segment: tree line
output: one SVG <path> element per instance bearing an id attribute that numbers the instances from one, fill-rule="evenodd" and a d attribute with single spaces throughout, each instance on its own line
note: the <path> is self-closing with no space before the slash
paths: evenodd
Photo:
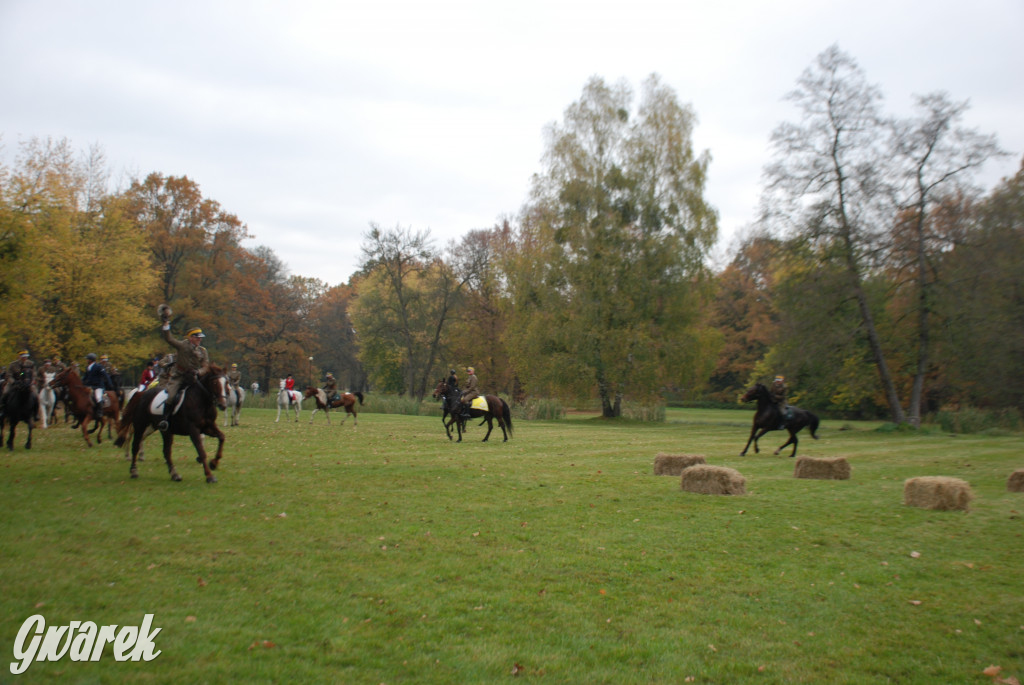
<path id="1" fill-rule="evenodd" d="M 102 150 L 76 151 L 68 140 L 33 139 L 21 144 L 13 164 L 0 169 L 0 351 L 78 359 L 91 350 L 109 354 L 125 371 L 164 350 L 157 334 L 156 304 L 167 302 L 174 311 L 173 330 L 202 326 L 215 362 L 238 363 L 246 377 L 273 389 L 285 373 L 315 384 L 327 370 L 351 389 L 398 393 L 422 400 L 448 369 L 475 365 L 487 392 L 502 393 L 519 403 L 530 397 L 597 400 L 605 416 L 621 416 L 624 404 L 655 406 L 670 398 L 732 402 L 754 381 L 786 374 L 795 401 L 824 410 L 917 423 L 925 413 L 950 404 L 1019 408 L 1024 397 L 1022 234 L 1024 170 L 986 194 L 971 183 L 984 162 L 1001 154 L 994 137 L 961 127 L 966 105 L 941 93 L 919 97 L 915 116 L 899 120 L 881 112 L 882 98 L 850 56 L 832 46 L 803 73 L 790 97 L 801 114 L 798 123 L 781 123 L 772 136 L 773 158 L 766 171 L 762 211 L 725 269 L 709 266 L 718 231 L 716 210 L 703 198 L 711 154 L 692 149 L 697 114 L 654 74 L 638 90 L 593 76 L 560 121 L 545 128 L 545 157 L 519 213 L 440 247 L 425 228 L 370 225 L 363 235 L 360 269 L 343 285 L 291 274 L 270 248 L 243 246 L 251 238 L 243 221 L 203 194 L 195 180 L 152 173 L 113 191 Z"/>

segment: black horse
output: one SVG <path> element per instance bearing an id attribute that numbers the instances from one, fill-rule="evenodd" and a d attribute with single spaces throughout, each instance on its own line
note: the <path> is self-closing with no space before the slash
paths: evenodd
<path id="1" fill-rule="evenodd" d="M 504 400 L 494 395 L 484 395 L 483 398 L 487 406 L 487 410 L 472 408 L 468 412 L 470 418 L 482 418 L 488 423 L 488 429 L 483 441 L 487 441 L 493 429 L 493 420 L 497 420 L 499 426 L 502 430 L 505 442 L 512 434 L 512 425 L 510 408 Z M 460 394 L 457 390 L 450 387 L 447 382 L 442 380 L 438 384 L 433 394 L 434 399 L 443 398 L 444 413 L 452 417 L 445 425 L 446 432 L 451 440 L 450 426 L 454 423 L 458 433 L 458 438 L 457 442 L 461 442 L 464 429 L 464 422 L 461 417 Z"/>
<path id="2" fill-rule="evenodd" d="M 13 450 L 13 444 L 17 422 L 25 422 L 28 427 L 28 436 L 24 449 L 31 449 L 32 435 L 35 420 L 39 412 L 38 397 L 33 393 L 31 379 L 23 373 L 22 376 L 13 380 L 14 384 L 5 397 L 4 405 L 0 410 L 0 442 L 2 442 L 3 427 L 6 422 L 10 425 L 10 431 L 6 445 L 9 450 Z"/>
<path id="3" fill-rule="evenodd" d="M 750 437 L 740 456 L 745 456 L 752 441 L 755 453 L 759 452 L 757 441 L 768 432 L 785 428 L 789 433 L 789 439 L 774 452 L 775 456 L 779 454 L 783 448 L 792 443 L 793 447 L 790 457 L 794 457 L 798 446 L 797 433 L 805 427 L 809 427 L 812 438 L 817 439 L 816 431 L 819 425 L 819 419 L 813 412 L 790 406 L 787 416 L 783 417 L 777 406 L 772 400 L 770 392 L 765 385 L 758 383 L 741 397 L 742 402 L 758 401 Z"/>
<path id="4" fill-rule="evenodd" d="M 161 433 L 163 444 L 163 454 L 172 480 L 180 481 L 181 477 L 176 471 L 171 458 L 174 435 L 186 435 L 190 437 L 198 455 L 196 461 L 203 465 L 207 483 L 217 482 L 211 470 L 216 469 L 222 456 L 225 436 L 217 424 L 217 410 L 227 410 L 226 390 L 227 381 L 220 366 L 211 365 L 210 370 L 194 382 L 181 388 L 176 399 L 180 401 L 180 405 L 170 417 L 168 430 Z M 141 444 L 148 435 L 157 431 L 156 427 L 163 417 L 161 413 L 153 413 L 150 409 L 153 399 L 165 390 L 158 386 L 134 394 L 123 412 L 117 438 L 114 444 L 119 447 L 124 445 L 130 432 L 134 431 L 131 449 L 132 457 L 130 472 L 132 478 L 138 478 L 137 462 Z M 215 458 L 209 461 L 201 436 L 205 435 L 218 438 L 218 446 Z"/>

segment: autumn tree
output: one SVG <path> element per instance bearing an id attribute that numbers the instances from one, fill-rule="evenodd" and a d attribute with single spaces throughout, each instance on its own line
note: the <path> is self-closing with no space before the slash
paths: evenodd
<path id="1" fill-rule="evenodd" d="M 531 368 L 531 383 L 557 384 L 564 391 L 595 390 L 605 416 L 620 416 L 622 399 L 627 392 L 639 402 L 653 401 L 664 386 L 690 386 L 709 375 L 713 357 L 697 323 L 705 259 L 717 235 L 717 216 L 703 198 L 709 155 L 694 153 L 691 140 L 696 118 L 691 108 L 680 104 L 675 93 L 652 74 L 643 84 L 639 106 L 632 112 L 633 93 L 626 83 L 609 86 L 597 76 L 586 84 L 581 99 L 566 109 L 563 123 L 548 127 L 544 170 L 534 177 L 531 198 L 522 214 L 515 302 L 514 334 L 522 366 Z"/>
<path id="2" fill-rule="evenodd" d="M 4 186 L 2 221 L 5 232 L 2 252 L 18 259 L 4 275 L 11 298 L 1 317 L 19 316 L 0 327 L 9 331 L 8 340 L 42 355 L 58 353 L 67 358 L 80 357 L 91 350 L 108 353 L 117 361 L 143 353 L 137 336 L 146 329 L 145 304 L 155 283 L 149 264 L 146 243 L 126 212 L 123 199 L 110 193 L 104 155 L 96 146 L 79 155 L 67 140 L 31 139 L 22 146 L 18 164 Z"/>
<path id="3" fill-rule="evenodd" d="M 159 282 L 156 299 L 171 305 L 175 313 L 174 323 L 194 323 L 214 321 L 217 314 L 230 308 L 233 298 L 233 279 L 236 269 L 245 259 L 242 241 L 250 237 L 244 224 L 234 215 L 223 210 L 217 201 L 204 197 L 198 184 L 187 177 L 177 177 L 151 173 L 143 180 L 135 180 L 125 193 L 131 217 L 147 237 L 153 263 L 157 271 Z"/>
<path id="4" fill-rule="evenodd" d="M 893 129 L 894 156 L 901 177 L 901 213 L 894 229 L 896 246 L 893 258 L 913 288 L 914 308 L 916 312 L 915 349 L 908 417 L 912 425 L 920 425 L 924 381 L 931 368 L 932 328 L 939 264 L 944 254 L 953 244 L 954 235 L 931 229 L 944 223 L 933 220 L 932 211 L 946 197 L 974 194 L 971 178 L 987 161 L 1001 153 L 994 136 L 985 135 L 959 125 L 968 106 L 966 102 L 952 102 L 944 92 L 916 98 L 917 115 L 895 123 Z"/>
<path id="5" fill-rule="evenodd" d="M 764 221 L 782 231 L 800 233 L 811 243 L 813 256 L 823 266 L 837 264 L 845 276 L 847 292 L 859 310 L 859 326 L 863 331 L 894 423 L 903 423 L 904 413 L 865 283 L 885 262 L 889 246 L 888 230 L 895 215 L 894 179 L 887 163 L 891 156 L 885 146 L 887 127 L 878 105 L 882 96 L 876 87 L 869 84 L 855 60 L 834 45 L 821 54 L 799 78 L 797 88 L 787 96 L 801 110 L 801 123 L 783 123 L 771 134 L 775 160 L 766 167 L 765 213 Z"/>
<path id="6" fill-rule="evenodd" d="M 350 312 L 356 329 L 362 341 L 360 357 L 367 370 L 382 379 L 388 375 L 386 363 L 399 365 L 402 382 L 401 391 L 419 400 L 425 396 L 433 375 L 438 374 L 446 328 L 461 291 L 472 273 L 451 267 L 435 248 L 428 231 L 415 231 L 398 227 L 387 231 L 372 223 L 364 238 L 360 268 L 364 277 L 360 284 L 359 295 Z"/>

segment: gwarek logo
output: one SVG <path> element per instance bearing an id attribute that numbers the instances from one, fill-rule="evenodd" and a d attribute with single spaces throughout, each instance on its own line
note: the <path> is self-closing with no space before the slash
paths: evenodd
<path id="1" fill-rule="evenodd" d="M 14 658 L 18 660 L 10 663 L 10 673 L 17 675 L 25 672 L 33 661 L 59 661 L 66 656 L 72 661 L 99 661 L 106 644 L 111 643 L 115 661 L 151 661 L 160 654 L 162 650 L 156 650 L 153 640 L 162 629 L 151 630 L 153 614 L 145 614 L 141 627 L 112 625 L 98 626 L 92 621 L 71 621 L 70 625 L 46 627 L 44 616 L 37 614 L 28 618 L 19 630 L 14 646 Z"/>

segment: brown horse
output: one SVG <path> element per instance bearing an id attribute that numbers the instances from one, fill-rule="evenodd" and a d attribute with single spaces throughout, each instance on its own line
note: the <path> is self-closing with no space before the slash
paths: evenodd
<path id="1" fill-rule="evenodd" d="M 750 437 L 740 456 L 744 456 L 753 441 L 755 453 L 759 452 L 757 440 L 768 432 L 785 428 L 789 433 L 790 438 L 773 453 L 777 455 L 789 444 L 793 444 L 793 450 L 789 456 L 794 458 L 798 444 L 797 433 L 808 425 L 812 438 L 817 439 L 816 431 L 819 425 L 819 418 L 812 412 L 795 407 L 790 407 L 787 416 L 783 416 L 771 398 L 770 392 L 765 385 L 758 383 L 740 398 L 744 403 L 757 399 L 757 408 Z"/>
<path id="2" fill-rule="evenodd" d="M 493 429 L 493 420 L 497 420 L 499 426 L 502 430 L 505 442 L 512 434 L 512 425 L 510 408 L 504 400 L 494 395 L 482 395 L 488 409 L 471 408 L 468 413 L 470 418 L 482 418 L 487 421 L 488 429 L 486 434 L 482 441 L 487 441 Z M 449 428 L 454 422 L 458 435 L 457 442 L 461 442 L 464 429 L 464 422 L 461 417 L 460 396 L 450 388 L 445 380 L 438 383 L 433 394 L 434 399 L 443 398 L 444 408 L 453 417 L 445 426 L 449 439 L 451 439 Z"/>
<path id="3" fill-rule="evenodd" d="M 91 431 L 88 427 L 89 422 L 93 417 L 94 410 L 92 396 L 92 389 L 84 385 L 74 368 L 69 366 L 55 376 L 51 383 L 52 388 L 66 388 L 66 406 L 75 420 L 71 428 L 81 427 L 83 437 L 89 447 L 93 446 L 88 434 L 95 432 L 97 444 L 102 444 L 102 432 L 105 425 L 108 430 L 108 437 L 111 436 L 111 427 L 117 425 L 120 407 L 116 392 L 110 390 L 105 391 L 101 417 L 95 420 L 95 424 Z"/>
<path id="4" fill-rule="evenodd" d="M 363 393 L 359 392 L 352 393 L 348 392 L 342 393 L 339 398 L 328 401 L 325 390 L 309 386 L 304 391 L 304 398 L 315 398 L 316 406 L 311 416 L 310 424 L 314 423 L 313 418 L 318 411 L 324 411 L 327 419 L 327 423 L 330 424 L 330 410 L 343 407 L 346 413 L 342 425 L 347 421 L 348 415 L 352 415 L 354 419 L 354 425 L 358 426 L 356 403 L 357 397 L 360 405 L 364 403 Z"/>
<path id="5" fill-rule="evenodd" d="M 175 401 L 177 406 L 169 420 L 169 429 L 161 433 L 165 461 L 172 480 L 178 481 L 182 479 L 175 469 L 171 456 L 174 435 L 188 435 L 197 451 L 197 462 L 203 465 L 207 483 L 213 483 L 217 480 L 211 472 L 217 468 L 222 457 L 225 435 L 217 425 L 217 410 L 227 410 L 226 388 L 227 381 L 220 366 L 211 365 L 210 370 L 196 381 L 181 388 Z M 152 407 L 153 401 L 166 392 L 163 387 L 157 386 L 134 394 L 125 409 L 115 443 L 119 447 L 124 445 L 129 433 L 134 433 L 131 447 L 132 457 L 130 472 L 132 478 L 138 478 L 137 463 L 142 442 L 150 434 L 156 431 L 156 426 L 163 418 L 162 409 L 158 411 Z M 202 439 L 203 434 L 219 439 L 215 458 L 209 461 Z"/>

